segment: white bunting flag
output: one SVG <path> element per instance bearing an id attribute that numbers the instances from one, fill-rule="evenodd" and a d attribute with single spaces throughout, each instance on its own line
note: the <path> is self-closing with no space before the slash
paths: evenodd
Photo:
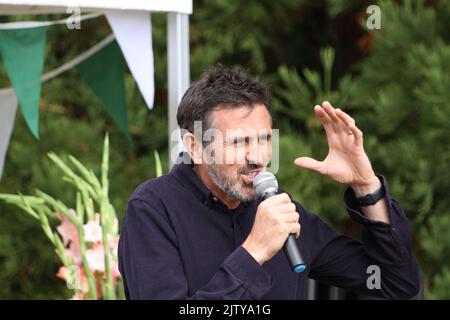
<path id="1" fill-rule="evenodd" d="M 154 95 L 154 62 L 152 44 L 152 37 L 150 13 L 139 11 L 119 11 L 113 10 L 106 12 L 106 16 L 124 56 L 130 70 L 149 109 L 153 109 Z"/>
<path id="2" fill-rule="evenodd" d="M 0 90 L 0 178 L 1 180 L 6 155 L 14 123 L 18 102 L 14 90 L 10 88 L 11 89 L 4 89 Z"/>

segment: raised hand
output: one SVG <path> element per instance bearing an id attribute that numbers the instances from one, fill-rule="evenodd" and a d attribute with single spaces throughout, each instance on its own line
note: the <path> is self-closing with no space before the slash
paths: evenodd
<path id="1" fill-rule="evenodd" d="M 350 185 L 356 191 L 360 190 L 362 193 L 372 189 L 376 189 L 380 183 L 373 170 L 370 162 L 364 150 L 363 143 L 363 134 L 359 128 L 355 125 L 355 120 L 342 110 L 334 108 L 329 102 L 325 101 L 322 106 L 316 105 L 313 109 L 319 118 L 326 132 L 329 149 L 328 155 L 322 162 L 308 157 L 302 157 L 295 159 L 294 163 L 298 166 L 307 169 L 313 170 L 321 174 L 329 177 L 339 183 Z"/>

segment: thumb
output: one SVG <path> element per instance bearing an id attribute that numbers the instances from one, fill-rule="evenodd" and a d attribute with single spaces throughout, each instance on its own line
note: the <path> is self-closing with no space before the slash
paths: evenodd
<path id="1" fill-rule="evenodd" d="M 312 158 L 308 157 L 299 157 L 294 160 L 294 164 L 299 167 L 315 171 L 321 174 L 323 174 L 324 170 L 324 166 L 323 161 L 318 161 Z"/>

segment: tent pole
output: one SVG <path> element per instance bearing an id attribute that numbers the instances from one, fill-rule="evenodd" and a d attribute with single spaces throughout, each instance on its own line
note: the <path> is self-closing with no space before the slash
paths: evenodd
<path id="1" fill-rule="evenodd" d="M 188 88 L 190 80 L 189 55 L 189 15 L 172 12 L 167 14 L 167 28 L 168 86 L 168 128 L 169 150 L 169 169 L 174 165 L 175 156 L 180 150 L 181 143 L 177 148 L 178 141 L 181 141 L 179 133 L 175 133 L 178 127 L 176 119 L 176 114 L 178 105 L 184 93 Z"/>

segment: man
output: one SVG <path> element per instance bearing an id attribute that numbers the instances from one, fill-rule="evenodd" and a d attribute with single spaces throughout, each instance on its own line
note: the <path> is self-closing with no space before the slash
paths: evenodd
<path id="1" fill-rule="evenodd" d="M 349 115 L 325 102 L 313 109 L 325 128 L 330 151 L 325 160 L 319 161 L 305 157 L 296 158 L 295 166 L 316 171 L 338 182 L 349 186 L 344 195 L 345 206 L 353 219 L 364 226 L 362 243 L 338 233 L 284 192 L 264 200 L 257 197 L 252 185 L 255 175 L 267 169 L 272 153 L 270 141 L 272 133 L 268 91 L 260 81 L 250 79 L 242 70 L 216 67 L 208 71 L 188 89 L 179 105 L 177 117 L 190 164 L 182 161 L 174 166 L 169 174 L 145 182 L 138 187 L 129 201 L 119 243 L 119 261 L 127 299 L 304 299 L 307 277 L 374 296 L 389 298 L 411 298 L 419 291 L 419 272 L 412 248 L 407 218 L 400 206 L 390 195 L 385 178 L 375 174 L 363 147 L 363 135 Z M 293 273 L 282 248 L 289 234 L 294 234 L 308 269 L 301 273 Z M 379 268 L 380 286 L 368 286 L 368 269 Z M 201 130 L 195 130 L 195 121 L 200 121 Z M 206 140 L 204 135 L 209 129 L 213 131 Z"/>

